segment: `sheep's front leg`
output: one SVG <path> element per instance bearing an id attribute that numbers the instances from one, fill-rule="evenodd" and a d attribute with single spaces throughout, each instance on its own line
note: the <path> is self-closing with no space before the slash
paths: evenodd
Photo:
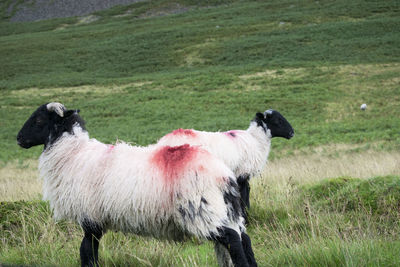
<path id="1" fill-rule="evenodd" d="M 243 248 L 245 254 L 250 267 L 257 267 L 257 264 L 255 258 L 254 253 L 252 249 L 250 237 L 244 232 L 241 235 L 242 240 L 242 244 Z"/>
<path id="2" fill-rule="evenodd" d="M 99 266 L 98 261 L 98 252 L 99 242 L 103 234 L 103 229 L 97 224 L 88 220 L 83 220 L 85 221 L 80 224 L 84 231 L 84 237 L 82 241 L 80 249 L 81 265 L 83 267 L 90 266 L 88 267 Z"/>
<path id="3" fill-rule="evenodd" d="M 250 185 L 249 183 L 250 175 L 246 174 L 244 175 L 240 175 L 237 179 L 237 181 L 239 188 L 241 200 L 241 207 L 243 211 L 243 216 L 247 225 L 248 222 L 247 209 L 251 208 L 250 207 L 249 194 L 250 196 Z"/>
<path id="4" fill-rule="evenodd" d="M 224 246 L 228 251 L 231 258 L 232 262 L 235 267 L 249 267 L 249 265 L 245 252 L 243 248 L 242 241 L 240 236 L 235 230 L 228 228 L 224 227 L 221 232 L 220 236 L 216 238 L 216 241 Z M 218 254 L 217 250 L 216 251 Z M 217 256 L 219 259 L 218 255 Z"/>

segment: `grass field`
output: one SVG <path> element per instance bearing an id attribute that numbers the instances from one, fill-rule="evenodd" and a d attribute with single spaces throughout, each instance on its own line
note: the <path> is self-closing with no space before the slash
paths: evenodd
<path id="1" fill-rule="evenodd" d="M 167 132 L 180 127 L 214 131 L 246 128 L 256 112 L 272 108 L 278 110 L 291 122 L 296 134 L 292 140 L 273 139 L 270 160 L 262 176 L 252 181 L 250 220 L 249 232 L 259 266 L 398 266 L 400 261 L 400 34 L 400 5 L 398 1 L 247 1 L 207 1 L 200 5 L 190 0 L 155 0 L 95 13 L 91 18 L 71 18 L 25 23 L 8 23 L 5 11 L 8 1 L 0 4 L 0 146 L 0 265 L 57 266 L 79 266 L 79 249 L 82 233 L 78 226 L 69 222 L 53 220 L 48 204 L 41 201 L 41 181 L 37 179 L 37 161 L 42 147 L 23 150 L 16 145 L 15 136 L 24 122 L 37 106 L 50 101 L 60 101 L 70 108 L 79 108 L 91 136 L 103 142 L 112 143 L 121 140 L 140 145 L 153 143 Z M 101 266 L 216 266 L 212 244 L 194 239 L 186 243 L 174 243 L 118 233 L 107 233 L 100 243 Z M 368 103 L 365 111 L 360 110 L 361 103 Z"/>

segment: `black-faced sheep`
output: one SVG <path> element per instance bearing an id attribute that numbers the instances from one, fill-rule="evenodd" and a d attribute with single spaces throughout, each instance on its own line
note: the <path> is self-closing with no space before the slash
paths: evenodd
<path id="1" fill-rule="evenodd" d="M 66 110 L 61 103 L 49 103 L 41 106 L 31 115 L 18 134 L 17 141 L 21 147 L 26 148 L 44 144 L 44 149 L 39 160 L 40 175 L 43 179 L 43 198 L 49 201 L 56 219 L 67 219 L 75 221 L 81 225 L 84 231 L 84 237 L 81 244 L 80 253 L 82 266 L 98 266 L 98 247 L 100 238 L 109 229 L 176 240 L 181 240 L 186 236 L 194 236 L 211 240 L 228 251 L 234 266 L 257 266 L 251 246 L 251 242 L 245 231 L 236 180 L 233 173 L 224 163 L 201 148 L 189 145 L 175 146 L 157 146 L 139 147 L 121 143 L 114 145 L 106 145 L 94 139 L 90 139 L 77 110 Z"/>
<path id="2" fill-rule="evenodd" d="M 278 137 L 289 139 L 294 136 L 294 130 L 290 124 L 278 111 L 272 110 L 268 110 L 263 113 L 257 113 L 247 130 L 233 130 L 225 132 L 211 132 L 199 131 L 191 129 L 178 129 L 164 136 L 158 141 L 158 145 L 178 145 L 187 144 L 200 146 L 220 159 L 235 173 L 240 190 L 242 208 L 245 210 L 250 207 L 249 196 L 250 189 L 249 182 L 250 177 L 254 176 L 260 173 L 266 164 L 270 150 L 271 138 Z"/>

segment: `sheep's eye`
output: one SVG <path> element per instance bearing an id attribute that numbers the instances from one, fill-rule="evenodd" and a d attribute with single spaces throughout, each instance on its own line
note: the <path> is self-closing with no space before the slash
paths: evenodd
<path id="1" fill-rule="evenodd" d="M 37 119 L 36 117 L 36 124 L 40 124 L 39 125 L 43 123 L 43 119 L 38 117 Z"/>

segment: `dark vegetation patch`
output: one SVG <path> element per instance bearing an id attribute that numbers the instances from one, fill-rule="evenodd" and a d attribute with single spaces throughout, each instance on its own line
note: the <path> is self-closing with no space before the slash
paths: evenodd
<path id="1" fill-rule="evenodd" d="M 66 1 L 58 0 L 24 0 L 26 1 L 18 0 L 12 1 L 4 1 L 3 8 L 7 8 L 3 18 L 9 19 L 13 22 L 26 22 L 59 18 L 71 17 L 87 15 L 96 11 L 110 8 L 117 5 L 128 5 L 138 1 L 144 1 L 142 0 L 114 0 L 110 1 L 102 0 L 88 0 L 84 1 L 76 0 L 70 0 Z"/>
<path id="2" fill-rule="evenodd" d="M 95 13 L 103 17 L 112 16 L 127 16 L 140 18 L 144 18 L 183 13 L 194 7 L 208 7 L 227 3 L 236 2 L 233 0 L 209 0 L 203 1 L 181 0 L 170 1 L 168 0 L 158 0 L 154 1 L 144 0 L 88 0 L 84 1 L 76 0 L 70 0 L 66 1 L 60 0 L 5 0 L 0 2 L 0 21 L 23 22 L 28 22 L 53 19 L 83 16 Z"/>

